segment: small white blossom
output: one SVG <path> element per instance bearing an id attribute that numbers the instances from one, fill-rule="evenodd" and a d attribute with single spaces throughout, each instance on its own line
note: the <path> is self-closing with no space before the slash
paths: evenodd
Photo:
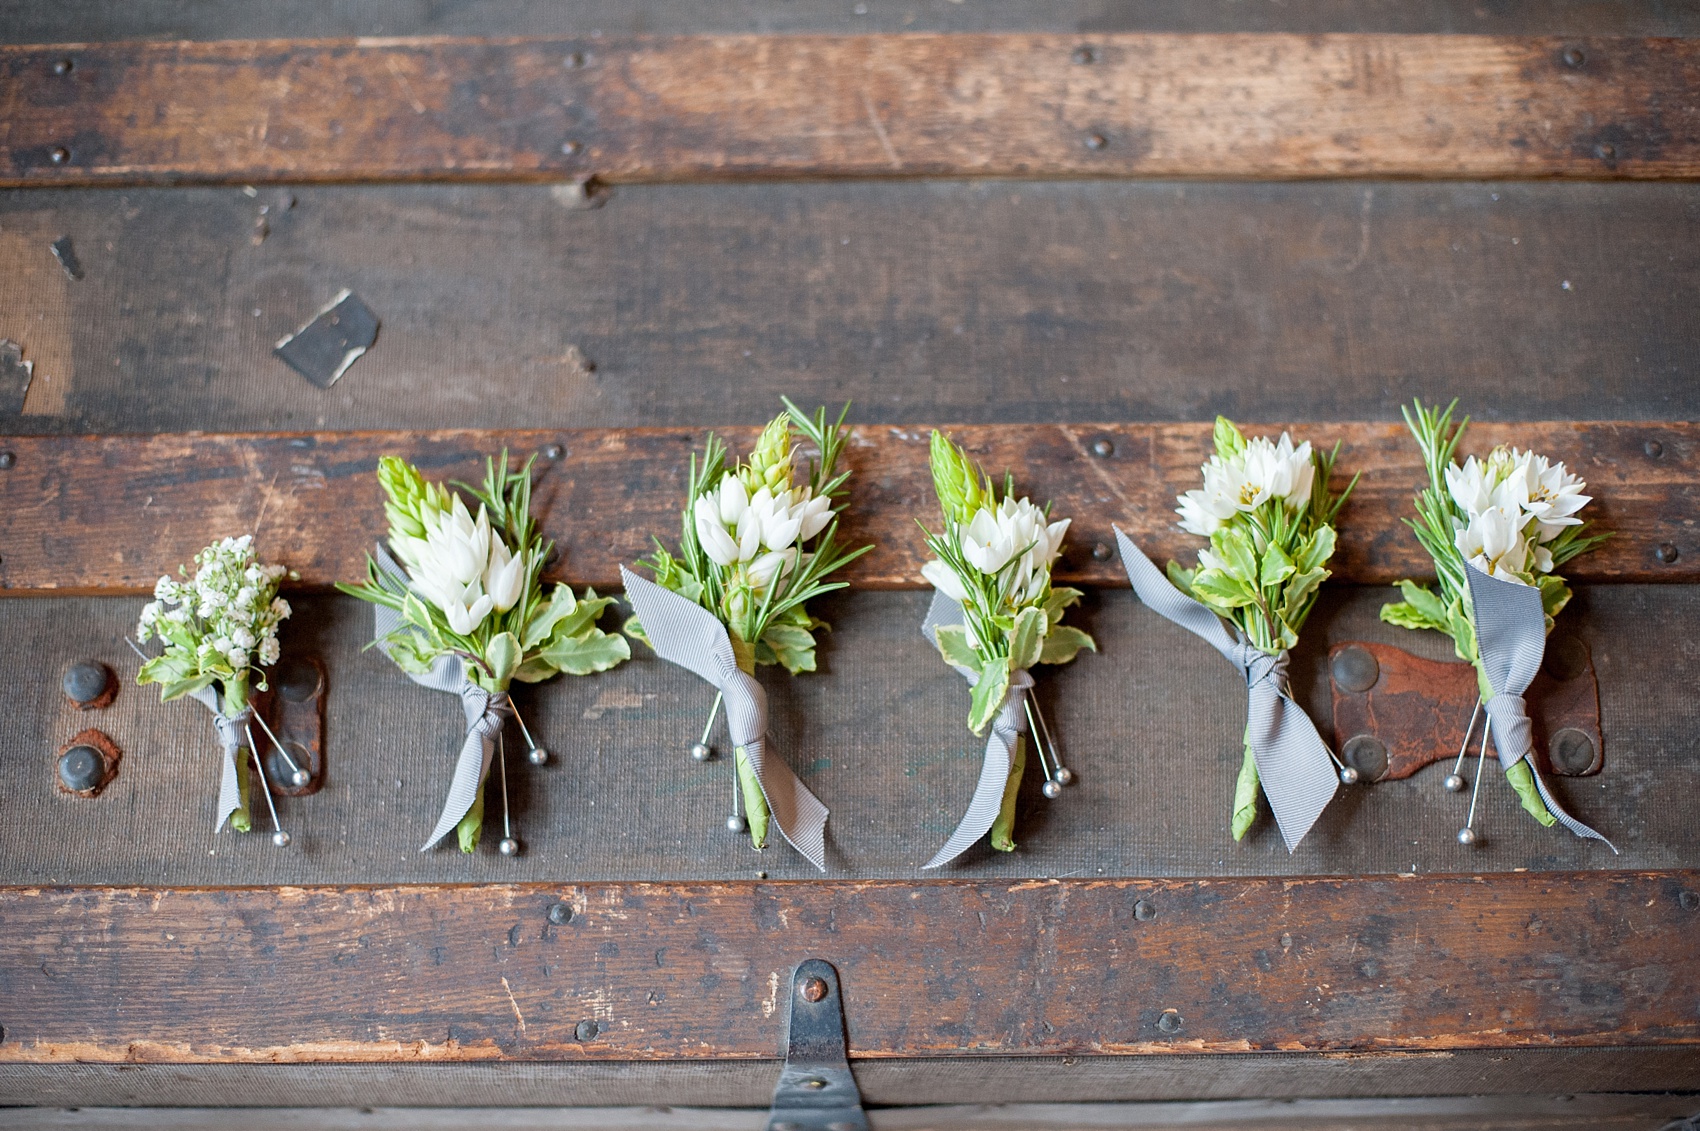
<path id="1" fill-rule="evenodd" d="M 1314 487 L 1315 463 L 1308 440 L 1295 447 L 1286 432 L 1276 441 L 1257 436 L 1247 441 L 1241 451 L 1228 459 L 1217 454 L 1201 467 L 1204 487 L 1186 492 L 1177 499 L 1181 529 L 1207 538 L 1238 513 L 1252 512 L 1272 499 L 1279 499 L 1294 513 L 1307 507 Z"/>
<path id="2" fill-rule="evenodd" d="M 1523 577 L 1529 555 L 1523 532 L 1523 515 L 1515 508 L 1490 506 L 1473 517 L 1456 535 L 1456 546 L 1467 562 L 1491 576 L 1518 584 L 1528 584 Z"/>

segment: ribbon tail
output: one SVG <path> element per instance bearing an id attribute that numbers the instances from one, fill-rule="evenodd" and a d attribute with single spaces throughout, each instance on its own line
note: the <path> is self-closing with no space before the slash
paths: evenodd
<path id="1" fill-rule="evenodd" d="M 774 820 L 787 842 L 821 871 L 826 871 L 824 833 L 830 811 L 802 782 L 781 758 L 765 758 L 765 738 L 758 738 L 742 746 Z"/>
<path id="2" fill-rule="evenodd" d="M 448 796 L 438 822 L 420 852 L 432 849 L 460 823 L 475 802 L 479 785 L 487 772 L 495 748 L 496 728 L 484 726 L 484 720 L 480 719 L 469 728 L 457 760 Z"/>
<path id="3" fill-rule="evenodd" d="M 1261 785 L 1289 853 L 1294 852 L 1338 791 L 1340 783 L 1328 750 L 1309 715 L 1286 694 L 1263 683 L 1251 689 L 1248 705 L 1248 731 Z"/>
<path id="4" fill-rule="evenodd" d="M 1544 803 L 1558 822 L 1579 838 L 1600 840 L 1616 854 L 1620 854 L 1613 844 L 1599 832 L 1572 816 L 1565 810 L 1552 793 L 1533 761 L 1529 758 L 1528 763 L 1538 791 Z"/>
<path id="5" fill-rule="evenodd" d="M 1006 738 L 995 725 L 986 742 L 982 771 L 969 806 L 960 822 L 947 841 L 922 868 L 935 869 L 949 863 L 989 833 L 998 816 L 1011 769 L 1013 734 Z"/>
<path id="6" fill-rule="evenodd" d="M 241 808 L 241 801 L 236 760 L 236 748 L 221 742 L 223 746 L 221 779 L 217 815 L 215 822 L 215 833 L 222 829 L 230 816 Z"/>

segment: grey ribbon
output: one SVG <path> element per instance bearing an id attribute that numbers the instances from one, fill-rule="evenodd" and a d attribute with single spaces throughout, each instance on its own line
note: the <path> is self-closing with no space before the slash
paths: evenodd
<path id="1" fill-rule="evenodd" d="M 468 679 L 460 656 L 439 656 L 427 673 L 405 672 L 417 685 L 460 695 L 467 729 L 455 766 L 448 796 L 438 822 L 420 851 L 429 851 L 459 824 L 476 801 L 479 784 L 488 772 L 505 716 L 512 711 L 506 694 L 491 694 Z M 387 638 L 406 624 L 398 611 L 382 605 L 374 605 L 375 639 L 379 648 L 390 655 Z M 376 561 L 381 574 L 406 590 L 407 576 L 381 544 L 377 549 Z"/>
<path id="2" fill-rule="evenodd" d="M 1578 837 L 1599 840 L 1618 852 L 1604 836 L 1567 813 L 1552 794 L 1532 759 L 1532 729 L 1523 695 L 1542 665 L 1547 631 L 1540 589 L 1502 581 L 1467 563 L 1466 570 L 1481 666 L 1494 693 L 1483 703 L 1497 757 L 1503 769 L 1508 771 L 1519 761 L 1526 758 L 1540 796 L 1557 821 Z"/>
<path id="3" fill-rule="evenodd" d="M 1248 721 L 1246 733 L 1263 789 L 1289 852 L 1294 851 L 1338 790 L 1339 781 L 1331 755 L 1306 712 L 1292 699 L 1286 676 L 1287 655 L 1271 656 L 1254 646 L 1204 605 L 1180 592 L 1118 527 L 1115 531 L 1124 567 L 1140 600 L 1149 608 L 1205 640 L 1240 669 L 1248 685 Z"/>
<path id="4" fill-rule="evenodd" d="M 723 695 L 731 741 L 743 750 L 773 817 L 785 839 L 814 865 L 825 872 L 824 830 L 830 812 L 802 783 L 780 757 L 766 757 L 767 708 L 765 691 L 758 682 L 738 667 L 727 629 L 709 610 L 622 567 L 626 595 L 653 650 L 662 659 L 688 669 L 715 686 Z"/>
<path id="5" fill-rule="evenodd" d="M 225 716 L 216 686 L 209 686 L 189 694 L 192 698 L 206 706 L 212 714 L 216 732 L 222 749 L 223 763 L 217 815 L 215 821 L 215 833 L 221 829 L 231 814 L 241 808 L 241 797 L 238 782 L 237 754 L 246 744 L 246 729 L 253 716 L 249 707 L 232 716 Z"/>
<path id="6" fill-rule="evenodd" d="M 945 844 L 922 869 L 934 869 L 949 863 L 987 834 L 998 817 L 1011 770 L 1018 737 L 1029 729 L 1023 705 L 1035 681 L 1024 668 L 1011 673 L 1005 698 L 988 734 L 980 776 L 967 811 Z M 960 603 L 935 590 L 928 614 L 922 625 L 922 633 L 937 647 L 937 631 L 940 627 L 963 624 L 964 618 Z M 982 674 L 952 662 L 953 667 L 973 686 Z"/>

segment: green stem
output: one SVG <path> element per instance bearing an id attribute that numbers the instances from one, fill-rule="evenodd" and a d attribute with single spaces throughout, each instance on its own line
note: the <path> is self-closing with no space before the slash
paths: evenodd
<path id="1" fill-rule="evenodd" d="M 1007 852 L 1014 851 L 1016 846 L 1012 836 L 1018 796 L 1024 772 L 1026 755 L 1024 734 L 1017 733 L 1012 755 L 1011 769 L 1005 787 L 999 814 L 990 831 L 990 843 L 995 850 Z"/>
<path id="2" fill-rule="evenodd" d="M 1234 839 L 1241 841 L 1257 818 L 1260 781 L 1248 734 L 1244 743 L 1244 755 L 1235 788 L 1231 821 L 1231 827 Z"/>
<path id="3" fill-rule="evenodd" d="M 1540 796 L 1529 761 L 1525 757 L 1505 771 L 1506 779 L 1517 794 L 1524 810 L 1545 827 L 1556 825 L 1556 819 L 1551 813 Z M 1478 677 L 1478 686 L 1484 705 L 1494 696 L 1491 685 L 1478 659 L 1475 663 Z"/>
<path id="4" fill-rule="evenodd" d="M 250 793 L 248 768 L 251 754 L 246 748 L 239 748 L 235 753 L 236 774 L 238 787 L 239 805 L 230 815 L 228 822 L 232 829 L 239 832 L 249 832 L 253 828 L 250 807 Z"/>
<path id="5" fill-rule="evenodd" d="M 752 765 L 749 761 L 744 746 L 738 746 L 735 750 L 735 763 L 738 786 L 743 799 L 749 833 L 752 844 L 758 850 L 766 848 L 769 819 L 770 815 L 767 803 Z"/>
<path id="6" fill-rule="evenodd" d="M 474 803 L 456 826 L 456 833 L 460 849 L 464 853 L 470 854 L 476 851 L 480 838 L 485 806 L 485 781 L 481 780 L 476 792 Z"/>

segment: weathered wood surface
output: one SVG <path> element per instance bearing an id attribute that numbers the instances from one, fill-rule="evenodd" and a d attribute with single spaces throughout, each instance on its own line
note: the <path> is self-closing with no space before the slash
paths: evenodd
<path id="1" fill-rule="evenodd" d="M 252 200 L 238 188 L 0 191 L 0 335 L 21 343 L 37 374 L 22 415 L 0 414 L 0 432 L 132 432 L 676 426 L 762 422 L 786 393 L 802 403 L 855 401 L 854 419 L 883 424 L 1210 420 L 1393 420 L 1410 397 L 1463 403 L 1483 419 L 1700 420 L 1700 344 L 1691 332 L 1691 280 L 1700 276 L 1700 186 L 1686 183 L 867 182 L 621 187 L 603 207 L 584 211 L 556 189 L 535 185 L 318 186 L 263 190 Z M 329 391 L 309 385 L 270 353 L 346 285 L 383 318 L 377 346 Z M 86 278 L 70 282 L 47 250 L 61 235 L 72 235 Z"/>
<path id="2" fill-rule="evenodd" d="M 1018 34 L 302 41 L 298 40 L 0 46 L 0 185 L 383 180 L 598 179 L 610 183 L 777 177 L 1014 176 L 1689 178 L 1700 172 L 1700 47 L 1685 39 L 1342 35 Z"/>
<path id="3" fill-rule="evenodd" d="M 369 644 L 371 611 L 351 598 L 299 595 L 281 635 L 285 656 L 318 654 L 328 662 L 325 788 L 311 797 L 277 801 L 293 845 L 279 852 L 264 834 L 215 833 L 218 749 L 206 711 L 133 684 L 139 660 L 124 642 L 142 602 L 131 598 L 0 599 L 0 655 L 12 656 L 8 725 L 0 729 L 0 802 L 20 819 L 0 821 L 0 883 L 48 886 L 700 881 L 819 878 L 812 865 L 779 843 L 761 853 L 723 827 L 733 794 L 728 761 L 693 762 L 685 752 L 706 726 L 713 688 L 636 645 L 632 661 L 597 677 L 555 679 L 517 692 L 517 710 L 555 756 L 542 768 L 526 764 L 518 726 L 507 729 L 509 787 L 520 857 L 501 857 L 489 835 L 476 854 L 417 850 L 440 813 L 465 725 L 457 698 L 415 686 Z M 1016 853 L 977 847 L 949 868 L 949 877 L 1013 882 L 1048 877 L 1273 876 L 1700 868 L 1700 845 L 1685 798 L 1700 795 L 1700 761 L 1690 755 L 1700 724 L 1700 653 L 1679 643 L 1700 636 L 1700 585 L 1583 585 L 1554 633 L 1586 642 L 1599 670 L 1606 767 L 1598 776 L 1551 779 L 1566 808 L 1610 837 L 1622 854 L 1530 820 L 1490 762 L 1473 822 L 1482 839 L 1468 850 L 1455 842 L 1470 800 L 1440 788 L 1450 765 L 1434 765 L 1406 779 L 1344 789 L 1292 855 L 1266 812 L 1239 843 L 1227 824 L 1246 715 L 1244 680 L 1208 646 L 1140 605 L 1129 590 L 1094 590 L 1070 618 L 1095 636 L 1103 651 L 1038 675 L 1037 697 L 1078 783 L 1050 802 L 1031 772 L 1019 800 Z M 822 602 L 821 671 L 796 678 L 763 669 L 771 722 L 769 747 L 832 809 L 827 831 L 829 877 L 911 880 L 959 821 L 980 772 L 984 743 L 965 728 L 969 691 L 918 632 L 929 598 L 922 592 L 849 592 Z M 1389 642 L 1436 660 L 1452 657 L 1449 639 L 1383 625 L 1376 615 L 1391 589 L 1327 586 L 1288 669 L 1300 701 L 1329 736 L 1328 649 L 1344 639 Z M 58 791 L 53 755 L 91 716 L 72 708 L 58 686 L 65 667 L 84 658 L 109 663 L 124 685 L 98 722 L 126 751 L 122 774 L 94 801 Z M 710 737 L 725 754 L 723 721 Z M 1440 737 L 1453 756 L 1461 736 Z"/>
<path id="4" fill-rule="evenodd" d="M 297 570 L 308 587 L 363 577 L 365 556 L 386 530 L 374 470 L 380 454 L 401 454 L 435 477 L 477 482 L 485 455 L 506 447 L 520 458 L 539 451 L 536 510 L 561 551 L 555 575 L 607 588 L 618 584 L 619 568 L 651 550 L 653 536 L 676 544 L 688 456 L 702 433 L 680 428 L 559 431 L 20 437 L 4 441 L 15 462 L 0 474 L 0 587 L 9 592 L 143 591 L 213 538 L 234 531 L 253 531 L 265 554 Z M 1126 585 L 1125 572 L 1110 554 L 1116 522 L 1155 559 L 1192 557 L 1201 541 L 1175 527 L 1174 498 L 1197 484 L 1198 466 L 1210 451 L 1210 425 L 1080 425 L 946 427 L 995 476 L 1011 469 L 1021 490 L 1075 520 L 1061 578 L 1095 584 Z M 1597 500 L 1590 512 L 1615 536 L 1604 548 L 1574 561 L 1566 573 L 1580 580 L 1675 581 L 1700 578 L 1700 542 L 1695 525 L 1700 425 L 1543 422 L 1472 426 L 1469 451 L 1511 442 L 1566 461 L 1586 477 Z M 1341 423 L 1303 426 L 1298 433 L 1322 446 L 1342 441 L 1338 470 L 1364 474 L 1340 521 L 1340 548 L 1332 565 L 1341 580 L 1376 583 L 1432 574 L 1432 567 L 1403 521 L 1423 476 L 1418 450 L 1401 424 Z M 853 476 L 843 533 L 878 546 L 843 575 L 861 587 L 918 587 L 927 552 L 916 518 L 932 521 L 937 511 L 928 467 L 926 426 L 857 428 L 846 450 Z M 746 452 L 756 430 L 723 430 L 734 451 Z"/>
<path id="5" fill-rule="evenodd" d="M 860 1057 L 1571 1047 L 1700 1045 L 1700 872 L 1274 880 L 565 885 L 262 889 L 1 889 L 0 981 L 7 1033 L 0 1062 L 303 1062 L 769 1058 L 781 1044 L 789 969 L 804 956 L 832 960 L 843 979 L 850 1054 Z M 555 926 L 546 916 L 557 902 L 571 907 L 571 921 Z M 917 922 L 952 923 L 950 932 L 915 930 Z"/>

